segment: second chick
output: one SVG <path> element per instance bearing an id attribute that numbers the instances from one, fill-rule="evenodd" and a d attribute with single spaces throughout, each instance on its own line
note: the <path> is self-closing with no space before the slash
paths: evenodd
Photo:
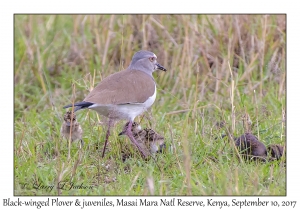
<path id="1" fill-rule="evenodd" d="M 132 132 L 140 147 L 149 153 L 147 154 L 149 155 L 161 152 L 166 148 L 164 137 L 159 134 L 152 129 L 148 128 L 141 129 L 141 127 L 138 123 L 134 122 L 133 121 L 132 128 Z M 129 123 L 127 122 L 124 127 L 121 133 L 119 133 L 119 136 L 124 134 L 126 131 Z"/>
<path id="2" fill-rule="evenodd" d="M 71 114 L 73 113 L 71 111 L 67 111 L 65 115 L 64 114 L 64 119 L 63 123 L 61 127 L 61 135 L 68 140 L 71 134 L 71 138 L 72 142 L 78 140 L 80 140 L 82 147 L 84 144 L 84 143 L 82 139 L 82 135 L 83 131 L 79 123 L 77 122 L 75 113 Z"/>

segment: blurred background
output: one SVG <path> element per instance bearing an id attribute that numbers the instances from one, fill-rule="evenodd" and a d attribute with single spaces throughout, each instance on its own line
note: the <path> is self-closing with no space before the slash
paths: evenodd
<path id="1" fill-rule="evenodd" d="M 168 72 L 156 79 L 157 83 L 162 90 L 174 95 L 179 98 L 181 103 L 171 109 L 185 108 L 196 99 L 201 101 L 213 98 L 216 101 L 229 98 L 229 94 L 227 84 L 231 78 L 228 64 L 230 64 L 239 93 L 252 93 L 254 89 L 260 97 L 264 97 L 271 87 L 276 89 L 276 94 L 279 98 L 285 95 L 285 15 L 48 15 L 16 15 L 15 20 L 15 111 L 17 118 L 31 102 L 32 97 L 38 96 L 41 90 L 46 97 L 49 87 L 53 94 L 53 100 L 62 100 L 69 103 L 68 99 L 71 92 L 71 81 L 95 75 L 97 84 L 99 77 L 105 77 L 128 66 L 134 53 L 142 49 L 153 51 L 158 57 L 160 63 L 168 68 Z M 39 110 L 48 109 L 51 104 L 35 104 L 34 108 Z M 196 88 L 198 93 L 193 93 Z M 84 95 L 80 95 L 79 99 Z"/>

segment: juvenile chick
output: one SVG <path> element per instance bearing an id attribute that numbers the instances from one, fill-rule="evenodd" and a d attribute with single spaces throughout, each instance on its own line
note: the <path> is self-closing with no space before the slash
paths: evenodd
<path id="1" fill-rule="evenodd" d="M 245 133 L 239 137 L 235 138 L 235 144 L 241 153 L 242 154 L 246 156 L 246 158 L 253 157 L 254 160 L 258 159 L 263 160 L 265 160 L 267 156 L 267 150 L 264 144 L 257 139 L 257 137 L 250 133 Z"/>
<path id="2" fill-rule="evenodd" d="M 154 154 L 160 152 L 162 152 L 166 147 L 164 140 L 164 137 L 157 133 L 153 130 L 149 128 L 141 129 L 141 127 L 138 123 L 134 122 L 133 123 L 132 128 L 132 132 L 134 137 L 137 141 L 140 147 L 146 151 L 147 151 L 148 154 L 146 155 Z M 128 126 L 128 122 L 127 122 L 124 127 L 123 130 L 119 135 L 124 135 L 126 131 Z"/>
<path id="3" fill-rule="evenodd" d="M 64 114 L 64 119 L 63 123 L 61 127 L 61 134 L 63 138 L 69 139 L 70 135 L 70 129 L 71 131 L 71 138 L 72 142 L 77 140 L 81 140 L 80 141 L 83 146 L 84 143 L 82 139 L 82 134 L 83 132 L 81 127 L 79 123 L 77 122 L 75 113 L 74 112 L 72 117 L 72 111 L 67 111 L 65 115 Z M 71 126 L 72 123 L 72 128 Z"/>

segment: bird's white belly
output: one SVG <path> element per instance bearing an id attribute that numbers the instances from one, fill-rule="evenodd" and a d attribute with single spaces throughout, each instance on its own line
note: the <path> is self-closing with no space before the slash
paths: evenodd
<path id="1" fill-rule="evenodd" d="M 122 119 L 131 120 L 133 121 L 135 117 L 141 114 L 145 111 L 150 107 L 151 107 L 155 100 L 156 96 L 156 87 L 153 96 L 150 97 L 143 103 L 124 104 L 120 105 L 107 105 L 95 104 L 89 107 L 89 108 L 94 110 L 98 112 L 99 114 L 110 118 L 117 119 Z"/>

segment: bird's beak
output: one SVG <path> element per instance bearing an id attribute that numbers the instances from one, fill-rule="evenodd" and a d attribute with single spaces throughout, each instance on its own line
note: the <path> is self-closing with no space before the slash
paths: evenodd
<path id="1" fill-rule="evenodd" d="M 67 127 L 68 126 L 71 126 L 70 122 L 66 122 Z"/>
<path id="2" fill-rule="evenodd" d="M 158 63 L 154 64 L 158 67 L 156 68 L 163 71 L 167 71 L 166 70 L 163 66 Z"/>
<path id="3" fill-rule="evenodd" d="M 124 135 L 126 131 L 123 131 L 119 133 L 118 136 Z"/>

